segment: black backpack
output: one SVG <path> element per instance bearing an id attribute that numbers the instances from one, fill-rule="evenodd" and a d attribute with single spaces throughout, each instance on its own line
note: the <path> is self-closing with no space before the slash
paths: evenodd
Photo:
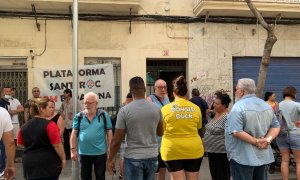
<path id="1" fill-rule="evenodd" d="M 115 128 L 117 120 L 117 114 L 111 116 L 112 129 L 113 135 L 115 131 Z M 118 113 L 118 112 L 117 111 L 117 113 Z"/>
<path id="2" fill-rule="evenodd" d="M 3 98 L 0 98 L 0 107 L 2 107 L 6 109 L 7 111 L 8 109 L 8 108 L 10 105 L 9 101 Z"/>
<path id="3" fill-rule="evenodd" d="M 101 113 L 98 115 L 98 121 L 99 123 L 101 119 L 101 115 L 102 116 L 104 123 L 104 127 L 106 131 L 110 129 L 107 128 L 107 124 L 105 115 L 105 111 L 101 109 L 97 109 L 97 112 Z M 83 113 L 83 111 L 79 113 L 78 120 L 78 127 L 77 131 L 78 130 L 77 134 L 77 138 L 78 138 L 80 130 L 80 127 L 81 121 L 83 118 L 84 111 Z"/>

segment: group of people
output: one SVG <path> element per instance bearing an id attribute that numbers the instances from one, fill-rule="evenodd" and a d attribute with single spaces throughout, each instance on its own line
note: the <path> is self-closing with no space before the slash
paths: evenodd
<path id="1" fill-rule="evenodd" d="M 267 166 L 274 161 L 273 153 L 270 144 L 275 138 L 282 154 L 281 170 L 283 179 L 288 179 L 288 165 L 291 149 L 296 161 L 297 167 L 296 174 L 300 178 L 300 143 L 300 117 L 300 104 L 294 101 L 297 91 L 294 87 L 290 86 L 284 89 L 283 94 L 284 100 L 278 104 L 275 100 L 275 93 L 266 93 L 265 101 L 254 95 L 256 88 L 254 80 L 246 78 L 240 79 L 235 88 L 235 103 L 229 112 L 228 108 L 232 98 L 224 91 L 216 91 L 213 104 L 214 116 L 211 120 L 208 116 L 209 110 L 206 102 L 201 98 L 198 89 L 192 89 L 193 98 L 188 101 L 188 88 L 186 80 L 182 75 L 173 80 L 173 91 L 174 101 L 170 103 L 167 94 L 167 85 L 165 81 L 160 79 L 155 82 L 154 93 L 145 98 L 146 87 L 144 81 L 141 77 L 132 77 L 129 82 L 130 93 L 117 115 L 114 133 L 111 119 L 108 113 L 98 108 L 100 104 L 98 95 L 92 92 L 85 94 L 84 99 L 84 110 L 74 115 L 72 111 L 72 91 L 67 88 L 64 92 L 65 100 L 61 107 L 60 114 L 55 114 L 54 101 L 48 98 L 34 97 L 24 106 L 28 119 L 17 133 L 17 144 L 24 147 L 23 162 L 24 178 L 28 180 L 32 179 L 57 180 L 66 163 L 66 159 L 70 158 L 75 161 L 80 161 L 80 175 L 82 180 L 91 180 L 93 170 L 97 180 L 105 179 L 105 170 L 115 173 L 115 159 L 117 152 L 122 151 L 120 179 L 155 179 L 164 180 L 167 172 L 173 180 L 194 180 L 199 179 L 199 172 L 204 154 L 207 152 L 212 180 L 230 179 L 237 180 L 267 180 Z M 14 163 L 15 149 L 11 116 L 4 108 L 0 108 L 1 117 L 0 135 L 6 148 L 6 167 L 4 175 L 9 179 L 14 176 Z M 276 110 L 281 110 L 288 127 L 288 135 L 276 137 L 280 131 L 280 124 L 276 116 Z"/>
<path id="2" fill-rule="evenodd" d="M 2 96 L 0 100 L 0 112 L 4 114 L 9 114 L 9 116 L 5 115 L 1 116 L 1 129 L 3 133 L 3 144 L 1 144 L 1 158 L 0 162 L 1 170 L 1 179 L 5 177 L 8 179 L 14 178 L 14 172 L 10 171 L 7 174 L 5 170 L 5 165 L 13 163 L 17 161 L 11 157 L 15 158 L 16 143 L 20 148 L 24 148 L 24 151 L 22 160 L 25 179 L 39 179 L 37 178 L 46 179 L 43 177 L 48 177 L 48 172 L 55 172 L 54 177 L 60 174 L 61 167 L 63 167 L 66 159 L 70 158 L 70 150 L 63 150 L 70 146 L 69 140 L 70 138 L 70 133 L 66 130 L 72 129 L 73 113 L 71 96 L 72 98 L 72 92 L 69 88 L 64 91 L 64 96 L 65 100 L 62 105 L 60 110 L 57 114 L 55 111 L 55 103 L 52 99 L 40 97 L 40 91 L 38 87 L 34 87 L 32 90 L 33 97 L 26 102 L 23 107 L 19 101 L 13 96 L 13 88 L 9 87 L 4 87 L 2 90 Z M 5 134 L 12 134 L 13 144 L 9 143 Z M 18 119 L 18 114 L 24 112 L 24 122 Z M 49 160 L 51 168 L 45 168 L 45 163 Z M 64 139 L 65 143 L 63 148 L 61 137 L 65 137 Z M 55 162 L 59 164 L 60 169 L 55 164 L 51 164 L 51 162 Z M 21 129 L 19 124 L 23 124 Z M 12 171 L 12 168 L 7 169 Z M 42 159 L 46 161 L 41 161 Z"/>
<path id="3" fill-rule="evenodd" d="M 276 94 L 273 92 L 265 92 L 265 100 L 273 109 L 275 113 L 282 112 L 281 122 L 285 124 L 281 124 L 282 126 L 286 126 L 286 132 L 279 133 L 278 137 L 276 139 L 276 143 L 280 151 L 281 157 L 281 172 L 283 180 L 289 180 L 289 173 L 290 157 L 292 153 L 296 164 L 296 173 L 298 180 L 300 177 L 300 103 L 296 102 L 295 101 L 297 93 L 297 89 L 293 86 L 289 86 L 283 89 L 283 99 L 279 104 L 276 100 Z"/>

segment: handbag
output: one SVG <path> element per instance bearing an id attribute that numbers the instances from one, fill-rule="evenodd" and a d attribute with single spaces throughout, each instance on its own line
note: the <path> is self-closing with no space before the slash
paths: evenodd
<path id="1" fill-rule="evenodd" d="M 281 110 L 277 110 L 276 112 L 275 110 L 275 114 L 280 124 L 280 131 L 278 135 L 279 136 L 287 136 L 288 134 L 288 128 L 287 123 L 285 119 Z"/>

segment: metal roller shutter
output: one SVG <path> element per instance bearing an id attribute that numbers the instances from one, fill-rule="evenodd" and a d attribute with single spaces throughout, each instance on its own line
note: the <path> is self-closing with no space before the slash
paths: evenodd
<path id="1" fill-rule="evenodd" d="M 300 102 L 300 58 L 271 58 L 267 74 L 265 87 L 264 92 L 269 91 L 273 91 L 276 93 L 278 102 L 282 101 L 282 90 L 287 86 L 291 85 L 295 87 L 298 91 L 298 96 L 295 101 Z M 250 78 L 254 79 L 257 83 L 258 74 L 261 61 L 261 57 L 238 57 L 233 59 L 233 83 L 235 88 L 238 79 L 243 78 Z"/>

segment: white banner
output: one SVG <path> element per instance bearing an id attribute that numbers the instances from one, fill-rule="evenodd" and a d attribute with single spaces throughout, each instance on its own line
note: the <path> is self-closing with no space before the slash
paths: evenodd
<path id="1" fill-rule="evenodd" d="M 78 100 L 81 101 L 80 104 L 84 104 L 83 103 L 84 94 L 88 92 L 92 92 L 96 93 L 99 97 L 99 107 L 107 107 L 114 106 L 114 91 L 113 64 L 98 64 L 96 65 L 88 65 L 80 66 L 78 70 Z M 41 92 L 41 97 L 47 96 L 55 101 L 55 108 L 59 109 L 63 100 L 64 100 L 63 93 L 64 89 L 71 89 L 73 92 L 73 84 L 72 79 L 73 73 L 70 67 L 55 67 L 51 66 L 51 68 L 47 67 L 43 67 L 39 66 L 34 68 L 34 86 L 39 87 Z"/>

